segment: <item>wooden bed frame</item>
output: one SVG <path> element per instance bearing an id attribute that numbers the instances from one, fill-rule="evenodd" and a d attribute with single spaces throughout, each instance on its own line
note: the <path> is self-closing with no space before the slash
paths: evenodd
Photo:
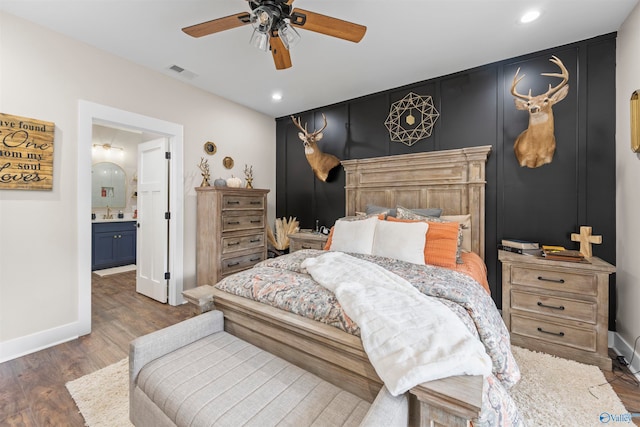
<path id="1" fill-rule="evenodd" d="M 346 215 L 365 210 L 366 205 L 394 206 L 399 205 L 409 208 L 442 207 L 444 215 L 470 214 L 472 225 L 472 249 L 484 259 L 485 166 L 491 145 L 442 151 L 346 161 L 341 162 L 346 172 Z M 214 306 L 225 314 L 225 330 L 291 362 L 369 401 L 373 401 L 382 386 L 382 382 L 369 362 L 360 339 L 336 328 L 253 301 L 214 289 Z M 410 391 L 411 425 L 432 425 L 465 426 L 479 413 L 482 399 L 482 378 L 475 376 L 460 376 L 424 383 Z"/>

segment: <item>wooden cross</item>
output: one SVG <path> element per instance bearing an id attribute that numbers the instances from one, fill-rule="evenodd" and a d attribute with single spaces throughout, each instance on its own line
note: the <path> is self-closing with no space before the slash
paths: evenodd
<path id="1" fill-rule="evenodd" d="M 592 227 L 584 226 L 580 226 L 580 234 L 574 233 L 571 234 L 571 240 L 575 242 L 580 242 L 580 253 L 586 258 L 592 258 L 592 244 L 602 244 L 602 235 L 592 235 Z"/>

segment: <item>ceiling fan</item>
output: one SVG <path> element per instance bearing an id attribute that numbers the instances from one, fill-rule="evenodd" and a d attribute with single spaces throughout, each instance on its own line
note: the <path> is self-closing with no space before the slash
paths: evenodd
<path id="1" fill-rule="evenodd" d="M 243 12 L 183 28 L 182 31 L 193 37 L 200 37 L 242 26 L 251 23 L 254 29 L 250 40 L 250 44 L 264 51 L 271 50 L 276 69 L 280 70 L 292 67 L 289 49 L 301 39 L 294 27 L 300 28 L 357 43 L 364 37 L 367 27 L 353 23 L 317 13 L 297 8 L 292 9 L 293 0 L 247 0 L 252 12 Z"/>

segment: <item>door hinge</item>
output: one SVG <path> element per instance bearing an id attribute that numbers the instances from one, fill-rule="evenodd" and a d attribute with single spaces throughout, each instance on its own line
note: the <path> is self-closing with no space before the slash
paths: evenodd
<path id="1" fill-rule="evenodd" d="M 170 158 L 171 160 L 171 152 L 165 152 L 165 159 L 169 160 Z"/>
<path id="2" fill-rule="evenodd" d="M 165 212 L 165 215 L 164 216 L 166 220 L 170 220 L 171 219 L 171 215 L 170 212 Z"/>
<path id="3" fill-rule="evenodd" d="M 170 272 L 165 272 L 164 275 L 164 279 L 166 280 L 168 280 L 172 277 L 171 276 Z"/>

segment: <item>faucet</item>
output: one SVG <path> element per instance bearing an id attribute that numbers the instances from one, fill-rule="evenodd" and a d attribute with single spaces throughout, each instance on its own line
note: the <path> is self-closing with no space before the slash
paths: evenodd
<path id="1" fill-rule="evenodd" d="M 105 215 L 103 215 L 103 218 L 106 219 L 113 219 L 113 215 L 111 213 L 110 208 L 111 207 L 107 206 L 107 211 Z"/>

